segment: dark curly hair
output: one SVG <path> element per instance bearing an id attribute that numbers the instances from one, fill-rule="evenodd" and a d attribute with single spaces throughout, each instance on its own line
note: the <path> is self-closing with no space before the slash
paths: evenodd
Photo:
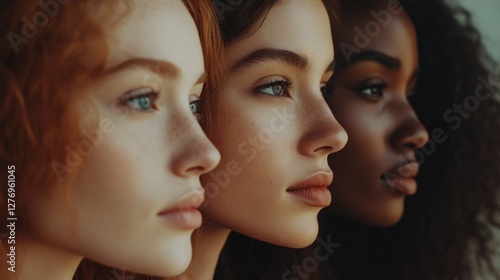
<path id="1" fill-rule="evenodd" d="M 415 196 L 407 198 L 404 215 L 399 223 L 389 228 L 375 228 L 332 216 L 324 212 L 320 213 L 320 234 L 317 242 L 302 250 L 295 250 L 267 244 L 236 233 L 232 233 L 221 255 L 216 279 L 300 279 L 296 277 L 288 277 L 285 272 L 297 266 L 304 266 L 317 248 L 327 240 L 336 244 L 335 250 L 330 250 L 327 259 L 309 263 L 310 272 L 301 279 L 474 279 L 474 275 L 484 275 L 489 273 L 500 280 L 500 272 L 494 267 L 493 260 L 494 249 L 492 245 L 494 228 L 500 228 L 500 129 L 499 75 L 495 64 L 483 47 L 480 34 L 472 25 L 470 13 L 462 8 L 449 6 L 444 0 L 402 0 L 402 4 L 417 30 L 420 64 L 420 74 L 415 97 L 412 101 L 415 110 L 431 136 L 431 140 L 420 153 L 422 162 L 421 170 L 418 176 L 419 190 Z M 447 138 L 443 144 L 433 140 L 431 132 L 442 129 Z"/>

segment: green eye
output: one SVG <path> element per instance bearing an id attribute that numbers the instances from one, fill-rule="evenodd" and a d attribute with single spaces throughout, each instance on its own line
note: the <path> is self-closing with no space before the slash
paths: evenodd
<path id="1" fill-rule="evenodd" d="M 281 81 L 276 81 L 265 84 L 256 88 L 256 92 L 265 95 L 277 97 L 282 96 L 286 96 L 288 95 L 287 91 L 291 86 L 291 82 L 288 80 L 279 80 Z"/>
<path id="2" fill-rule="evenodd" d="M 283 85 L 279 84 L 273 84 L 275 85 L 270 85 L 265 88 L 262 88 L 261 90 L 262 92 L 270 95 L 279 96 L 283 95 L 283 91 L 284 89 Z"/>

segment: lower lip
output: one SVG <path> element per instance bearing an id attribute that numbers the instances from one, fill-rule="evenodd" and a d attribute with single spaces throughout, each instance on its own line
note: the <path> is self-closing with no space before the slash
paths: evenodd
<path id="1" fill-rule="evenodd" d="M 194 229 L 200 227 L 202 223 L 202 216 L 200 212 L 196 209 L 181 209 L 173 211 L 166 212 L 159 215 L 170 223 L 182 229 Z"/>
<path id="2" fill-rule="evenodd" d="M 313 187 L 309 188 L 305 188 L 294 190 L 287 191 L 296 196 L 297 196 L 311 206 L 318 207 L 326 207 L 330 205 L 332 199 L 330 191 L 326 188 L 322 187 L 321 188 L 317 187 Z"/>
<path id="3" fill-rule="evenodd" d="M 384 181 L 389 187 L 390 190 L 393 191 L 397 190 L 402 193 L 406 195 L 412 195 L 416 193 L 417 185 L 416 181 L 412 178 L 395 178 L 393 179 Z"/>

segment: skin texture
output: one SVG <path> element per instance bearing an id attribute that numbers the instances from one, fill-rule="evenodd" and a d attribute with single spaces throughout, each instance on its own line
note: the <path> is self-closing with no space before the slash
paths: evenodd
<path id="1" fill-rule="evenodd" d="M 341 19 L 341 28 L 338 32 L 337 43 L 345 48 L 338 49 L 337 65 L 335 75 L 331 82 L 336 88 L 333 94 L 326 98 L 334 113 L 349 135 L 349 142 L 343 150 L 329 158 L 330 166 L 337 171 L 335 180 L 331 187 L 334 201 L 327 211 L 336 215 L 365 224 L 376 226 L 387 226 L 395 224 L 402 217 L 405 196 L 415 193 L 415 185 L 405 192 L 381 180 L 385 172 L 405 176 L 405 168 L 396 168 L 407 160 L 416 160 L 414 151 L 428 141 L 428 134 L 418 119 L 409 102 L 409 97 L 413 92 L 417 78 L 418 60 L 416 34 L 412 23 L 404 12 L 392 13 L 389 24 L 372 37 L 368 36 L 367 44 L 356 44 L 354 31 L 356 27 L 364 31 L 367 23 L 374 20 L 369 11 L 379 11 L 387 8 L 378 3 L 367 4 L 364 11 L 354 10 L 347 5 Z M 391 66 L 385 64 L 379 59 L 372 58 L 356 59 L 356 54 L 350 54 L 345 44 L 358 48 L 360 52 L 373 51 L 389 57 L 391 61 L 399 61 Z"/>
<path id="2" fill-rule="evenodd" d="M 328 16 L 322 2 L 313 0 L 280 2 L 271 8 L 262 24 L 255 32 L 227 47 L 225 54 L 229 72 L 222 80 L 221 92 L 217 96 L 214 113 L 214 135 L 210 138 L 222 154 L 222 160 L 217 169 L 201 178 L 207 193 L 207 203 L 203 208 L 204 219 L 209 227 L 233 230 L 267 242 L 290 247 L 305 247 L 316 238 L 318 230 L 317 215 L 321 207 L 310 205 L 286 190 L 311 176 L 321 174 L 329 177 L 331 173 L 327 163 L 327 155 L 341 149 L 347 141 L 346 133 L 333 116 L 322 95 L 322 89 L 333 73 L 328 69 L 333 59 L 333 48 Z M 308 61 L 307 65 L 295 65 L 278 58 L 265 58 L 245 64 L 241 61 L 252 53 L 266 49 L 283 50 L 297 54 Z M 289 79 L 290 86 L 285 86 L 265 87 L 267 83 L 278 82 Z"/>
<path id="3" fill-rule="evenodd" d="M 189 13 L 180 0 L 165 2 L 134 1 L 133 9 L 117 23 L 103 27 L 108 39 L 109 56 L 104 73 L 81 88 L 85 97 L 76 99 L 81 115 L 81 128 L 92 135 L 90 139 L 82 134 L 82 141 L 92 142 L 90 151 L 80 155 L 79 171 L 69 191 L 58 185 L 40 194 L 27 209 L 28 236 L 23 240 L 29 250 L 29 257 L 42 256 L 51 260 L 58 268 L 47 268 L 54 271 L 66 267 L 52 260 L 64 258 L 64 264 L 77 265 L 83 256 L 110 266 L 150 275 L 171 276 L 179 274 L 187 268 L 192 254 L 190 235 L 201 223 L 200 213 L 196 209 L 176 223 L 174 215 L 158 215 L 163 211 L 182 206 L 196 208 L 203 201 L 203 191 L 198 176 L 213 169 L 221 156 L 202 131 L 193 112 L 203 86 L 204 65 L 202 52 L 196 27 Z M 101 136 L 94 132 L 100 122 Z M 134 97 L 129 94 L 141 93 L 141 97 Z M 36 279 L 34 275 L 26 279 Z"/>

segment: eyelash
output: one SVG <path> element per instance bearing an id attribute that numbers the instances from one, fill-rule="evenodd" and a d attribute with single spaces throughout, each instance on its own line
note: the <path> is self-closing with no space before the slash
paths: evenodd
<path id="1" fill-rule="evenodd" d="M 155 103 L 159 96 L 159 93 L 150 88 L 143 87 L 143 88 L 134 89 L 129 91 L 122 96 L 119 100 L 120 105 L 127 107 L 133 111 L 144 112 L 150 112 L 153 110 L 157 110 Z M 132 102 L 146 97 L 150 98 L 150 109 L 144 109 L 134 108 L 134 105 L 131 104 Z"/>
<path id="2" fill-rule="evenodd" d="M 255 90 L 256 93 L 267 97 L 275 97 L 290 96 L 288 92 L 292 87 L 292 83 L 290 79 L 286 78 L 282 79 L 284 80 L 270 82 L 260 86 L 256 87 Z M 279 85 L 283 87 L 283 94 L 281 95 L 274 95 L 263 92 L 264 89 L 271 88 L 275 86 Z M 335 90 L 336 88 L 335 86 L 331 86 L 327 84 L 320 88 L 321 92 L 322 92 L 323 96 L 331 96 Z"/>
<path id="3" fill-rule="evenodd" d="M 274 81 L 264 84 L 259 86 L 254 89 L 255 93 L 263 96 L 272 98 L 279 97 L 283 97 L 290 96 L 289 91 L 292 87 L 292 83 L 290 79 L 285 77 L 282 80 Z M 282 86 L 282 94 L 278 95 L 275 95 L 263 92 L 263 90 L 274 87 L 275 86 Z"/>
<path id="4" fill-rule="evenodd" d="M 358 87 L 357 90 L 359 94 L 363 97 L 374 101 L 378 100 L 383 97 L 384 93 L 383 94 L 383 90 L 387 88 L 388 85 L 385 83 L 381 83 L 383 84 L 374 84 L 374 85 Z M 376 89 L 380 92 L 379 96 L 372 96 L 365 93 L 363 91 L 369 89 Z M 415 91 L 416 90 L 412 89 L 408 91 L 406 96 L 409 101 L 413 100 L 415 96 Z"/>

